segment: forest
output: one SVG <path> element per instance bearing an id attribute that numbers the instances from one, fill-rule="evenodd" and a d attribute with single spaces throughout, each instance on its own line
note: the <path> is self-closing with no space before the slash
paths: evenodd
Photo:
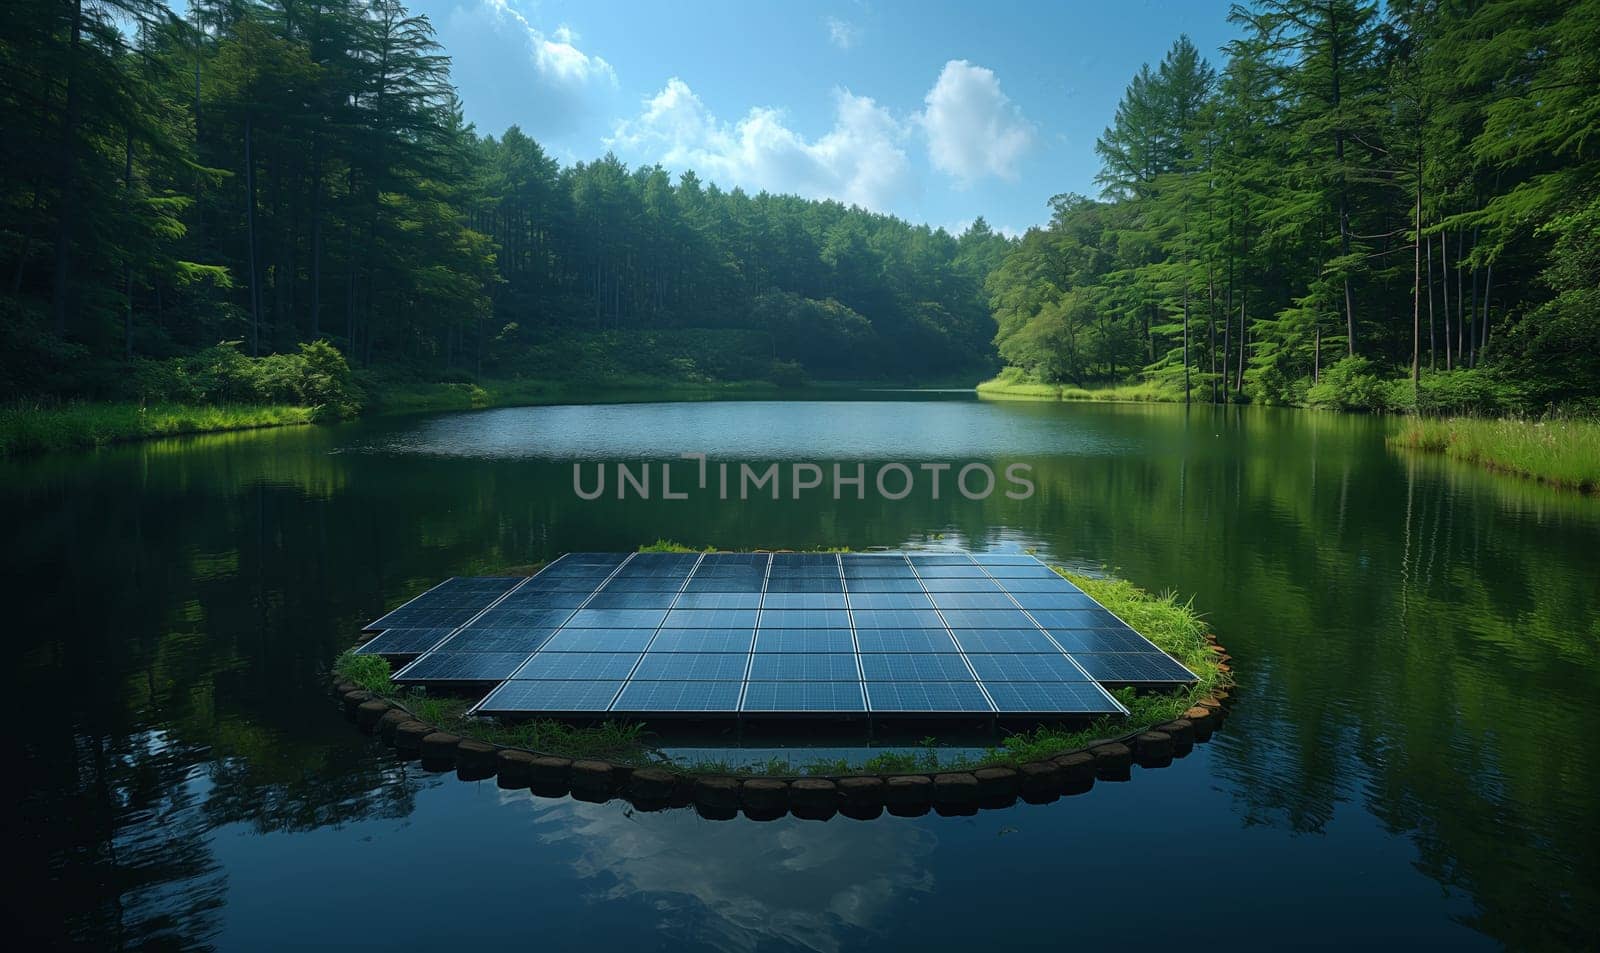
<path id="1" fill-rule="evenodd" d="M 467 125 L 431 24 L 395 0 L 194 0 L 181 15 L 157 0 L 18 0 L 8 6 L 0 48 L 0 394 L 136 399 L 310 401 L 338 358 L 383 380 L 463 380 L 575 375 L 703 380 L 904 379 L 989 373 L 996 368 L 984 281 L 1008 246 L 980 220 L 960 236 L 839 204 L 728 189 L 654 166 L 630 169 L 612 155 L 563 167 L 517 127 L 487 136 Z"/>
<path id="2" fill-rule="evenodd" d="M 1575 405 L 1600 395 L 1600 8 L 1595 0 L 1393 0 L 1382 6 L 1357 0 L 1267 0 L 1231 9 L 1237 35 L 1217 67 L 1181 37 L 1161 62 L 1134 75 L 1110 125 L 1098 141 L 1100 199 L 1058 194 L 1049 227 L 1030 231 L 988 279 L 1002 355 L 1010 367 L 997 384 L 1116 382 L 1135 372 L 1176 399 L 1322 405 L 1351 409 L 1500 412 Z"/>
<path id="3" fill-rule="evenodd" d="M 1265 0 L 1231 10 L 1235 36 L 1216 66 L 1185 37 L 1134 76 L 1097 148 L 1100 196 L 1056 195 L 1048 225 L 1007 240 L 979 219 L 961 235 L 832 202 L 730 189 L 651 165 L 631 169 L 612 155 L 564 166 L 515 125 L 495 136 L 468 125 L 431 25 L 395 0 L 196 0 L 178 11 L 156 0 L 13 0 L 0 36 L 0 394 L 7 398 L 361 404 L 355 393 L 425 381 L 578 379 L 664 381 L 979 380 L 1005 365 L 996 387 L 1136 383 L 1157 399 L 1501 413 L 1593 404 L 1600 384 L 1600 0 Z"/>

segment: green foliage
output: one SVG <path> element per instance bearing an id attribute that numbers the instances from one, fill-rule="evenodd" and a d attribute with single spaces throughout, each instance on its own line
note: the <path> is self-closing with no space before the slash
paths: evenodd
<path id="1" fill-rule="evenodd" d="M 1307 390 L 1306 401 L 1309 406 L 1342 410 L 1368 410 L 1378 412 L 1393 409 L 1390 404 L 1391 390 L 1379 375 L 1370 360 L 1360 356 L 1349 356 L 1321 370 L 1320 380 Z"/>

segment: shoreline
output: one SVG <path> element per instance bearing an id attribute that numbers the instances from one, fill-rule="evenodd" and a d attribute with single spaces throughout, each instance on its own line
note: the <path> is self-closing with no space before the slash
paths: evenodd
<path id="1" fill-rule="evenodd" d="M 590 384 L 550 381 L 490 381 L 482 385 L 435 383 L 379 391 L 372 403 L 353 417 L 326 414 L 317 406 L 281 404 L 148 404 L 112 401 L 73 401 L 50 406 L 0 405 L 0 460 L 28 458 L 55 452 L 79 450 L 173 437 L 329 423 L 372 417 L 579 403 L 695 402 L 728 399 L 777 399 L 893 387 L 895 382 L 825 381 L 786 387 L 767 381 L 696 382 L 621 380 Z M 911 390 L 940 389 L 931 384 L 896 389 Z"/>

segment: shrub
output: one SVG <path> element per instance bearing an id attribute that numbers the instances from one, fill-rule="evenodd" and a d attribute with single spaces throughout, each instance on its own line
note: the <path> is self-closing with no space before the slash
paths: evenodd
<path id="1" fill-rule="evenodd" d="M 1311 406 L 1347 410 L 1365 410 L 1379 412 L 1394 409 L 1391 402 L 1392 392 L 1389 384 L 1377 374 L 1371 361 L 1362 356 L 1349 356 L 1322 370 L 1318 383 L 1312 385 L 1306 393 L 1306 403 Z"/>

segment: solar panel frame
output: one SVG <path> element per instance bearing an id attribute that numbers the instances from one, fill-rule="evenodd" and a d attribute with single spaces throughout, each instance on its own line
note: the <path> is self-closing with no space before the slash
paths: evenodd
<path id="1" fill-rule="evenodd" d="M 396 673 L 396 682 L 501 682 L 471 710 L 487 713 L 611 713 L 685 717 L 732 714 L 885 715 L 1085 715 L 1125 710 L 1099 683 L 1162 685 L 1193 682 L 1194 675 L 1034 557 L 1002 554 L 888 553 L 878 554 L 569 554 L 507 587 L 495 577 L 454 577 L 434 587 L 434 609 L 417 603 L 411 616 L 425 619 L 476 605 L 479 593 L 499 592 L 457 627 L 421 626 L 430 635 L 447 632 Z"/>

